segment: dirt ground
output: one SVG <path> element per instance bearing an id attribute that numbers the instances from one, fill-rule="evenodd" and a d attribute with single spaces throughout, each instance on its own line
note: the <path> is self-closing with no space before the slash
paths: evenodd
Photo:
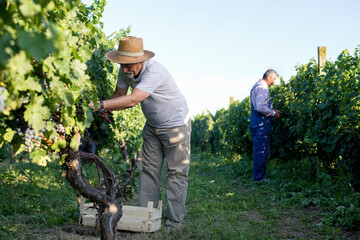
<path id="1" fill-rule="evenodd" d="M 32 236 L 34 240 L 93 240 L 100 240 L 100 235 L 96 233 L 94 227 L 88 227 L 72 224 L 74 225 L 67 225 L 59 226 L 41 230 L 39 229 L 28 232 L 27 236 Z M 132 232 L 118 231 L 117 234 L 117 239 L 136 240 L 147 239 L 151 233 L 136 233 Z"/>
<path id="2" fill-rule="evenodd" d="M 290 239 L 327 239 L 350 240 L 360 240 L 360 231 L 348 231 L 341 229 L 331 238 L 324 237 L 319 235 L 315 232 L 308 232 L 301 221 L 305 216 L 311 225 L 315 225 L 319 223 L 319 214 L 321 214 L 321 209 L 315 207 L 311 208 L 303 209 L 294 212 L 292 211 L 283 215 L 285 216 L 276 224 L 278 226 L 274 232 L 269 232 L 269 236 L 284 236 L 280 239 L 292 240 Z M 31 239 L 38 240 L 100 240 L 100 235 L 96 232 L 94 227 L 81 226 L 80 224 L 67 224 L 60 226 L 44 229 L 27 229 L 23 236 L 31 236 Z M 124 231 L 117 231 L 117 239 L 132 240 L 161 239 L 166 239 L 169 237 L 169 233 L 164 231 L 164 229 L 160 229 L 155 237 L 152 233 L 140 233 Z M 254 219 L 258 219 L 261 218 L 257 212 L 248 212 L 247 217 Z M 20 238 L 23 239 L 30 239 L 28 238 Z"/>
<path id="3" fill-rule="evenodd" d="M 100 240 L 100 235 L 96 234 L 93 227 L 88 227 L 72 224 L 74 225 L 66 225 L 54 227 L 46 229 L 35 229 L 28 231 L 26 235 L 31 237 L 31 239 L 36 240 Z M 279 229 L 280 232 L 284 233 L 286 237 L 281 239 L 319 239 L 316 237 L 309 237 L 309 233 L 304 233 L 300 228 L 299 231 L 294 231 L 293 225 L 294 223 L 294 219 L 290 217 L 286 220 L 289 222 L 281 224 L 282 225 Z M 155 239 L 151 237 L 152 233 L 140 233 L 121 231 L 117 231 L 117 239 L 134 240 Z M 360 231 L 355 232 L 343 231 L 334 239 L 351 240 L 360 240 Z"/>

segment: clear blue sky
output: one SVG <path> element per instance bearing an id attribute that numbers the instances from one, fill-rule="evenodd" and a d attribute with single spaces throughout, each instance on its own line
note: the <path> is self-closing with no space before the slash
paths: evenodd
<path id="1" fill-rule="evenodd" d="M 131 35 L 143 38 L 144 44 L 144 49 L 155 52 L 155 59 L 167 67 L 187 99 L 192 115 L 200 114 L 207 109 L 213 113 L 218 109 L 228 106 L 230 95 L 236 100 L 241 100 L 248 96 L 251 87 L 262 75 L 267 68 L 274 68 L 286 80 L 296 74 L 295 65 L 308 63 L 311 58 L 317 59 L 317 46 L 327 46 L 327 59 L 334 61 L 343 50 L 348 49 L 352 55 L 360 43 L 360 0 L 354 0 L 255 0 L 251 1 L 235 0 L 187 0 L 177 1 L 155 0 L 134 0 L 130 1 L 116 0 L 108 0 L 102 20 L 104 24 L 104 31 L 107 36 L 117 30 L 131 26 Z M 91 3 L 93 0 L 83 0 L 84 3 Z"/>

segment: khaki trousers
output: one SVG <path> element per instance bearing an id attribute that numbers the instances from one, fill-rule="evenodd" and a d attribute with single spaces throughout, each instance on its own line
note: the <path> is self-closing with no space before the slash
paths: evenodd
<path id="1" fill-rule="evenodd" d="M 161 172 L 165 158 L 167 162 L 167 176 L 165 184 L 165 191 L 167 199 L 167 208 L 165 218 L 169 219 L 176 222 L 182 222 L 184 218 L 186 197 L 188 185 L 188 175 L 190 164 L 190 148 L 191 120 L 183 126 L 163 129 L 154 128 L 146 123 L 143 132 L 142 163 L 142 168 L 140 173 L 139 186 L 139 196 L 138 205 L 146 208 L 148 201 L 154 201 L 154 207 L 157 207 L 160 195 Z"/>

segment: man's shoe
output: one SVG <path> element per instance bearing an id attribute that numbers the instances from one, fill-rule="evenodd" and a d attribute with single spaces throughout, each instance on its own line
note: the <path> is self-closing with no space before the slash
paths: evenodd
<path id="1" fill-rule="evenodd" d="M 264 182 L 268 183 L 266 182 L 270 182 L 270 179 L 265 178 L 260 180 L 254 181 L 258 183 Z"/>
<path id="2" fill-rule="evenodd" d="M 183 227 L 182 223 L 173 221 L 169 219 L 168 218 L 165 222 L 165 227 L 168 228 L 178 229 Z"/>

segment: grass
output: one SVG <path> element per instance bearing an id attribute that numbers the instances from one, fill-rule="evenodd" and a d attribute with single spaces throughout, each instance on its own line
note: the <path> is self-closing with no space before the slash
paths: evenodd
<path id="1" fill-rule="evenodd" d="M 289 171 L 289 169 L 279 170 L 275 163 L 269 162 L 269 176 L 273 179 L 270 183 L 256 184 L 251 181 L 252 164 L 250 160 L 238 157 L 231 160 L 202 153 L 193 153 L 189 179 L 189 187 L 186 207 L 187 211 L 183 228 L 169 231 L 163 228 L 152 234 L 142 233 L 118 232 L 118 239 L 249 239 L 253 240 L 260 239 L 360 239 L 360 233 L 347 231 L 323 219 L 329 213 L 313 203 L 315 201 L 323 201 L 321 197 L 316 198 L 314 194 L 308 196 L 304 196 L 304 190 L 307 186 L 297 186 L 305 183 L 296 183 L 294 178 L 292 185 L 283 179 L 287 176 L 292 179 L 292 173 L 286 175 L 283 171 Z M 21 162 L 15 165 L 0 166 L 0 239 L 100 239 L 93 236 L 90 228 L 80 226 L 77 222 L 77 203 L 75 193 L 62 176 L 60 167 L 54 164 L 47 168 L 40 167 L 29 163 Z M 162 194 L 161 198 L 166 206 L 166 197 Z M 275 177 L 281 176 L 282 180 Z"/>

